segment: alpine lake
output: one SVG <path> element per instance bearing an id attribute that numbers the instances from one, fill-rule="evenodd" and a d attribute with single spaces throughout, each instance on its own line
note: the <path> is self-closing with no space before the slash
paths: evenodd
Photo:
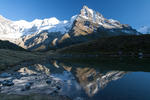
<path id="1" fill-rule="evenodd" d="M 86 59 L 47 59 L 46 61 L 33 64 L 26 62 L 22 64 L 17 65 L 10 70 L 5 71 L 0 74 L 0 100 L 150 100 L 150 58 L 111 58 L 107 59 L 97 58 L 88 58 Z"/>

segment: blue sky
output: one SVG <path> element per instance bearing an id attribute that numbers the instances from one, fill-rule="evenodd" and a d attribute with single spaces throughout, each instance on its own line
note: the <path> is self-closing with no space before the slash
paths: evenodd
<path id="1" fill-rule="evenodd" d="M 87 5 L 88 7 L 93 9 L 99 12 L 105 16 L 103 17 L 115 19 L 120 21 L 121 23 L 128 24 L 134 27 L 134 28 L 138 28 L 142 26 L 150 26 L 150 0 L 0 0 L 0 15 L 2 15 L 7 18 L 13 20 L 19 20 L 23 19 L 29 21 L 31 21 L 37 18 L 40 19 L 55 17 L 59 19 L 60 20 L 66 20 L 70 19 L 70 17 L 79 13 L 83 5 Z"/>

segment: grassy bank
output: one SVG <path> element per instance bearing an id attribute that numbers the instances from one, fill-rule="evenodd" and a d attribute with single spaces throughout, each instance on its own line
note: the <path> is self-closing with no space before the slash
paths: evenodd
<path id="1" fill-rule="evenodd" d="M 23 48 L 15 44 L 8 41 L 4 41 L 0 40 L 0 49 L 6 49 L 20 51 L 28 51 Z"/>
<path id="2" fill-rule="evenodd" d="M 57 51 L 59 53 L 63 54 L 67 53 L 74 54 L 109 54 L 107 55 L 115 54 L 121 51 L 123 55 L 124 53 L 125 55 L 132 54 L 138 54 L 139 52 L 143 52 L 145 54 L 150 54 L 150 35 L 131 35 L 127 36 L 120 36 L 110 37 L 100 38 L 96 40 L 85 43 L 77 44 L 78 45 L 73 45 L 69 47 L 64 48 Z"/>
<path id="3" fill-rule="evenodd" d="M 31 61 L 42 58 L 43 60 L 45 56 L 43 53 L 35 52 L 30 53 L 32 52 L 21 51 L 17 51 L 5 49 L 0 49 L 0 71 L 4 70 L 20 63 L 23 62 L 27 61 Z"/>

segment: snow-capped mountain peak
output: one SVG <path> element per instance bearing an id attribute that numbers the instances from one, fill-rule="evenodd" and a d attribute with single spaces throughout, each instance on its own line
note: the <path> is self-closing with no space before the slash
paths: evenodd
<path id="1" fill-rule="evenodd" d="M 84 17 L 88 17 L 86 18 L 90 17 L 93 17 L 94 13 L 94 11 L 86 6 L 83 6 L 83 9 L 81 9 L 81 15 Z"/>
<path id="2" fill-rule="evenodd" d="M 84 7 L 82 8 L 79 15 L 77 19 L 80 20 L 85 20 L 99 25 L 99 27 L 103 27 L 107 29 L 121 29 L 125 27 L 129 27 L 131 26 L 121 24 L 119 21 L 111 19 L 106 19 L 103 15 L 98 12 L 95 11 L 91 9 L 86 6 L 82 6 Z"/>
<path id="3" fill-rule="evenodd" d="M 83 7 L 80 12 L 80 15 L 79 16 L 86 19 L 93 20 L 95 23 L 97 20 L 98 19 L 104 20 L 104 17 L 99 13 L 91 9 L 86 6 L 83 6 Z"/>

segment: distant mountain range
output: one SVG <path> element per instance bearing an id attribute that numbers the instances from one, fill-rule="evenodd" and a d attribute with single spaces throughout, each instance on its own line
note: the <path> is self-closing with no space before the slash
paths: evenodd
<path id="1" fill-rule="evenodd" d="M 107 19 L 103 17 L 103 15 L 91 9 L 86 6 L 82 6 L 84 7 L 81 9 L 80 13 L 72 17 L 69 21 L 65 20 L 64 21 L 60 21 L 54 17 L 52 18 L 41 20 L 37 19 L 31 22 L 23 21 L 25 20 L 16 21 L 12 21 L 7 19 L 2 16 L 0 16 L 0 39 L 3 40 L 7 40 L 16 44 L 26 49 L 31 50 L 39 50 L 54 49 L 61 48 L 74 44 L 85 42 L 96 39 L 100 37 L 116 36 L 121 35 L 137 35 L 141 34 L 134 29 L 130 26 L 126 24 L 122 24 L 118 21 L 111 19 Z"/>

